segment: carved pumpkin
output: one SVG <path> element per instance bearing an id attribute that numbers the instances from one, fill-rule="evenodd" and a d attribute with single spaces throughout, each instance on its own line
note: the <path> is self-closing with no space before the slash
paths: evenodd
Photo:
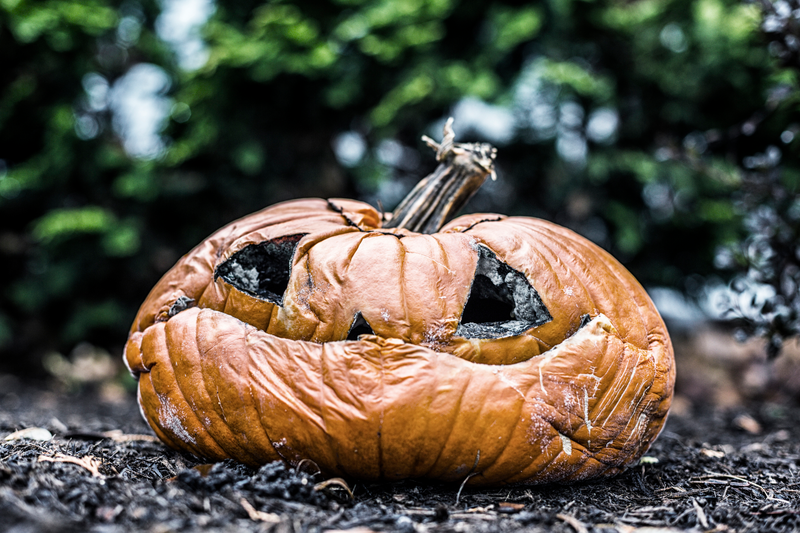
<path id="1" fill-rule="evenodd" d="M 170 446 L 212 460 L 231 458 L 254 466 L 278 459 L 293 463 L 309 458 L 328 474 L 370 479 L 423 478 L 484 484 L 575 480 L 618 473 L 645 452 L 664 424 L 675 380 L 672 347 L 662 319 L 640 284 L 611 255 L 571 231 L 540 219 L 470 214 L 439 227 L 492 172 L 493 150 L 487 145 L 453 144 L 449 122 L 444 143 L 436 146 L 441 166 L 414 190 L 386 224 L 370 205 L 350 200 L 299 200 L 272 206 L 220 229 L 178 262 L 152 290 L 135 319 L 126 348 L 126 362 L 137 379 L 142 413 L 158 436 Z"/>

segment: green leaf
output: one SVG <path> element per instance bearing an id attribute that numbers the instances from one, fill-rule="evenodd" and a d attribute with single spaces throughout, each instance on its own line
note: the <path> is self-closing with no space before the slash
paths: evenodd
<path id="1" fill-rule="evenodd" d="M 68 237 L 75 234 L 98 233 L 105 233 L 114 225 L 116 220 L 113 214 L 107 210 L 96 206 L 87 206 L 89 207 L 57 209 L 49 212 L 34 223 L 32 234 L 37 242 L 48 243 L 60 238 Z"/>
<path id="2" fill-rule="evenodd" d="M 102 240 L 103 248 L 107 254 L 112 257 L 127 257 L 133 255 L 139 251 L 141 243 L 140 233 L 133 223 L 129 222 L 115 225 L 107 231 Z"/>
<path id="3" fill-rule="evenodd" d="M 533 6 L 527 6 L 519 9 L 507 8 L 501 8 L 495 11 L 492 16 L 492 23 L 495 37 L 492 42 L 493 46 L 502 51 L 508 51 L 523 42 L 533 39 L 539 32 L 542 26 L 543 20 L 539 10 Z"/>
<path id="4" fill-rule="evenodd" d="M 540 74 L 543 79 L 559 85 L 565 85 L 571 88 L 580 95 L 594 97 L 599 100 L 606 100 L 612 97 L 613 91 L 613 83 L 608 78 L 591 73 L 584 67 L 572 61 L 558 61 L 544 58 L 539 60 Z"/>

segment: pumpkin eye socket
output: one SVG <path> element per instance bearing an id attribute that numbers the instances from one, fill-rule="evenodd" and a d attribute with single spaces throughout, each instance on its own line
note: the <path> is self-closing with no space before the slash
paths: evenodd
<path id="1" fill-rule="evenodd" d="M 288 286 L 291 272 L 291 262 L 298 243 L 305 234 L 282 237 L 256 244 L 249 245 L 234 254 L 226 261 L 218 266 L 214 275 L 215 280 L 220 277 L 229 284 L 246 293 L 256 297 L 279 305 L 283 305 L 283 296 Z"/>
<path id="2" fill-rule="evenodd" d="M 531 328 L 548 322 L 553 319 L 537 292 L 530 284 L 525 275 L 499 260 L 489 248 L 480 245 L 475 275 L 456 335 L 467 338 L 499 338 L 518 335 Z"/>

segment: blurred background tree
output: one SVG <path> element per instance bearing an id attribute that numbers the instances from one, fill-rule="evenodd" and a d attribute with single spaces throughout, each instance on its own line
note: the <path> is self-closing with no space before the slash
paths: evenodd
<path id="1" fill-rule="evenodd" d="M 439 138 L 444 118 L 454 115 L 458 141 L 484 140 L 499 146 L 498 181 L 486 184 L 467 209 L 546 217 L 574 229 L 617 255 L 648 288 L 667 287 L 699 300 L 712 284 L 727 282 L 739 267 L 752 272 L 747 256 L 737 252 L 755 230 L 748 216 L 754 201 L 744 185 L 767 172 L 787 200 L 776 211 L 783 220 L 800 216 L 798 63 L 800 11 L 797 1 L 682 0 L 495 2 L 468 0 L 217 0 L 0 0 L 0 270 L 0 372 L 38 372 L 46 352 L 68 353 L 82 340 L 118 353 L 136 309 L 156 280 L 185 252 L 222 224 L 269 204 L 305 195 L 357 197 L 390 210 L 435 163 L 418 137 L 423 133 Z M 796 254 L 796 242 L 789 237 L 788 254 Z"/>

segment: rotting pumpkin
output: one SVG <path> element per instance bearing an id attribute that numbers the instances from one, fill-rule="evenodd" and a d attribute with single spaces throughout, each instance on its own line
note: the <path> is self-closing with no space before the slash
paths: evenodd
<path id="1" fill-rule="evenodd" d="M 298 200 L 275 205 L 223 227 L 181 259 L 151 291 L 134 321 L 125 350 L 126 363 L 137 379 L 141 412 L 158 436 L 170 446 L 212 460 L 231 458 L 250 465 L 311 460 L 327 474 L 366 479 L 424 478 L 481 485 L 579 480 L 618 473 L 641 457 L 661 430 L 669 408 L 675 376 L 673 352 L 665 325 L 647 294 L 630 273 L 605 251 L 569 230 L 535 218 L 467 214 L 441 226 L 493 172 L 494 149 L 486 144 L 455 144 L 449 121 L 441 145 L 425 139 L 437 152 L 440 167 L 418 185 L 388 220 L 367 204 L 350 200 Z"/>

